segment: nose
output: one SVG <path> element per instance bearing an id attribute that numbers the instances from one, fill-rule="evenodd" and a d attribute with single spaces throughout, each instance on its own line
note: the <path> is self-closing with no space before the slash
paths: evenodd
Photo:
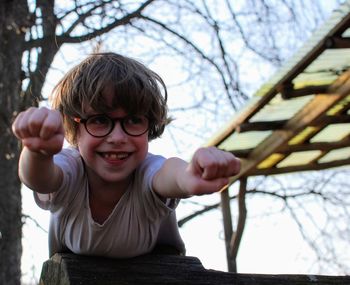
<path id="1" fill-rule="evenodd" d="M 115 124 L 115 125 L 112 131 L 107 137 L 107 142 L 114 143 L 121 143 L 126 141 L 127 139 L 127 135 L 122 128 L 120 121 L 116 121 Z"/>

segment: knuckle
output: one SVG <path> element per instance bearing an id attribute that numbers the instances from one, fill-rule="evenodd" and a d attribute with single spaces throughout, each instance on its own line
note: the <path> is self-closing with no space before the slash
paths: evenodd
<path id="1" fill-rule="evenodd" d="M 42 123 L 39 119 L 35 118 L 31 118 L 28 122 L 28 123 L 31 128 L 40 128 L 42 124 Z"/>
<path id="2" fill-rule="evenodd" d="M 195 155 L 201 155 L 205 150 L 205 148 L 203 147 L 201 147 L 197 149 L 195 153 Z"/>
<path id="3" fill-rule="evenodd" d="M 51 121 L 49 122 L 45 122 L 45 124 L 43 126 L 45 130 L 50 130 L 50 131 L 55 129 L 56 127 L 56 123 Z"/>
<path id="4" fill-rule="evenodd" d="M 21 137 L 25 137 L 27 135 L 28 131 L 27 125 L 23 124 L 17 124 L 14 128 L 14 133 L 17 135 Z"/>
<path id="5" fill-rule="evenodd" d="M 41 130 L 41 134 L 51 135 L 51 134 L 55 133 L 56 129 L 56 125 L 55 124 L 50 122 L 51 123 L 46 123 L 42 126 Z"/>

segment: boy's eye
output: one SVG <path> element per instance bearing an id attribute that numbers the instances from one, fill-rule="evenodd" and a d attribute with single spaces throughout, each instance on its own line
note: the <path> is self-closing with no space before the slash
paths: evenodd
<path id="1" fill-rule="evenodd" d="M 94 116 L 89 118 L 88 120 L 88 124 L 102 125 L 106 125 L 110 124 L 110 119 L 108 117 L 101 115 L 97 116 Z"/>
<path id="2" fill-rule="evenodd" d="M 127 124 L 135 125 L 140 124 L 144 124 L 145 119 L 143 117 L 131 116 L 129 117 L 127 117 L 125 121 L 126 121 Z"/>

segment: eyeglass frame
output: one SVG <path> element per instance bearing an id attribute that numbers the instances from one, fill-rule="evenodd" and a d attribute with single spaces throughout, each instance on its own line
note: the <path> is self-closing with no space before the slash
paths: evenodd
<path id="1" fill-rule="evenodd" d="M 146 133 L 150 128 L 149 120 L 148 117 L 144 116 L 139 116 L 129 115 L 122 117 L 111 118 L 111 117 L 105 114 L 95 114 L 84 118 L 74 117 L 73 120 L 78 123 L 82 123 L 84 126 L 86 131 L 92 136 L 98 138 L 102 138 L 108 136 L 114 129 L 117 121 L 121 122 L 120 123 L 121 129 L 122 129 L 124 133 L 130 136 L 137 137 L 142 135 Z M 99 117 L 100 116 L 106 118 L 111 121 L 111 126 L 109 131 L 104 135 L 95 135 L 90 132 L 87 126 L 87 124 L 88 120 L 95 117 Z M 135 135 L 136 134 L 131 134 L 126 130 L 125 125 L 125 121 L 134 117 L 142 117 L 146 119 L 147 121 L 147 127 L 142 133 Z"/>

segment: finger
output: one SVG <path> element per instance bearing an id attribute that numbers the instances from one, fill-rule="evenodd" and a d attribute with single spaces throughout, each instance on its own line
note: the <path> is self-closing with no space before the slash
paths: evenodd
<path id="1" fill-rule="evenodd" d="M 241 168 L 241 163 L 240 159 L 236 158 L 233 154 L 229 153 L 226 153 L 228 161 L 226 169 L 226 176 L 233 176 L 238 174 Z"/>
<path id="2" fill-rule="evenodd" d="M 233 173 L 232 168 L 232 160 L 236 160 L 233 154 L 230 153 L 225 151 L 219 150 L 217 155 L 220 156 L 219 165 L 218 177 L 228 177 L 232 176 Z"/>
<path id="3" fill-rule="evenodd" d="M 63 129 L 63 125 L 60 113 L 59 112 L 55 110 L 50 110 L 52 111 L 48 112 L 40 131 L 40 138 L 46 140 L 53 136 L 57 134 L 62 134 L 64 133 Z"/>
<path id="4" fill-rule="evenodd" d="M 36 110 L 30 113 L 27 123 L 31 138 L 32 137 L 39 137 L 42 128 L 45 120 L 48 115 L 49 111 L 47 108 L 43 107 L 41 108 Z"/>
<path id="5" fill-rule="evenodd" d="M 20 113 L 16 118 L 13 124 L 13 126 L 14 132 L 17 137 L 21 139 L 32 136 L 31 135 L 31 132 L 29 128 L 29 124 L 30 118 L 32 115 L 37 109 L 38 108 L 31 107 L 25 111 Z"/>
<path id="6" fill-rule="evenodd" d="M 225 177 L 227 178 L 220 178 L 209 180 L 205 180 L 203 179 L 202 181 L 198 182 L 196 186 L 191 192 L 192 195 L 202 195 L 209 194 L 213 193 L 218 192 L 224 188 L 229 182 L 229 178 Z"/>
<path id="7" fill-rule="evenodd" d="M 15 136 L 20 139 L 22 138 L 22 131 L 20 127 L 20 123 L 22 118 L 24 114 L 23 113 L 19 113 L 16 118 L 12 124 L 12 131 Z"/>
<path id="8" fill-rule="evenodd" d="M 200 162 L 202 169 L 203 169 L 202 178 L 205 179 L 209 180 L 218 177 L 220 169 L 220 164 L 218 156 L 213 153 L 210 151 L 205 155 L 207 156 L 202 157 L 201 161 Z"/>
<path id="9" fill-rule="evenodd" d="M 231 155 L 214 147 L 210 147 L 206 149 L 206 154 L 199 159 L 203 172 L 202 177 L 209 180 L 212 179 L 229 176 L 228 174 L 227 167 L 229 163 L 229 158 L 228 154 Z"/>
<path id="10" fill-rule="evenodd" d="M 17 137 L 18 137 L 21 139 L 31 136 L 30 132 L 28 128 L 28 114 L 26 111 L 25 113 L 21 113 L 17 118 L 17 119 L 15 123 L 16 133 Z"/>
<path id="11" fill-rule="evenodd" d="M 63 135 L 56 135 L 51 137 L 51 138 L 47 140 L 43 140 L 40 138 L 36 137 L 32 137 L 26 138 L 22 140 L 24 146 L 25 146 L 30 150 L 34 152 L 44 153 L 45 154 L 49 155 L 53 155 L 61 151 L 63 145 L 64 137 Z"/>
<path id="12" fill-rule="evenodd" d="M 215 167 L 209 164 L 205 169 L 203 175 L 204 178 L 209 179 L 213 179 L 221 177 L 230 177 L 235 175 L 239 173 L 241 164 L 239 159 L 238 159 L 232 154 L 228 152 L 216 149 L 215 149 L 211 151 L 213 159 L 214 160 L 209 163 L 214 163 Z"/>

